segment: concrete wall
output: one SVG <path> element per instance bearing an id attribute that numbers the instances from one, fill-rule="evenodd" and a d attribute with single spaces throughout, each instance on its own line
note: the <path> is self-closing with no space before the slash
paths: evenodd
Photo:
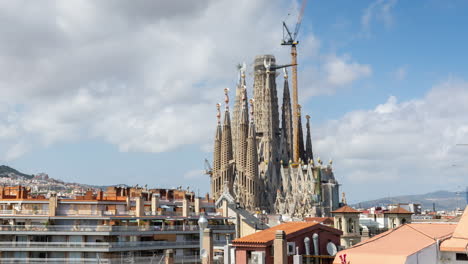
<path id="1" fill-rule="evenodd" d="M 461 260 L 457 261 L 456 258 L 456 252 L 440 252 L 440 256 L 441 260 L 437 263 L 450 264 L 464 264 L 468 263 L 467 261 L 463 261 Z M 459 253 L 466 254 L 466 252 L 457 252 Z"/>
<path id="2" fill-rule="evenodd" d="M 410 256 L 409 255 L 405 264 L 422 264 L 420 263 L 429 264 L 435 264 L 439 263 L 437 257 L 437 247 L 435 242 L 434 244 L 421 250 Z"/>

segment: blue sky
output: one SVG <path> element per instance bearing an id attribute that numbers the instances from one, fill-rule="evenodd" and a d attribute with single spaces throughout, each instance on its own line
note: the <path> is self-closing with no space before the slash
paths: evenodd
<path id="1" fill-rule="evenodd" d="M 281 62 L 289 60 L 288 49 L 279 45 L 281 37 L 281 21 L 289 11 L 293 18 L 296 3 L 288 1 L 184 1 L 173 3 L 162 1 L 143 1 L 132 4 L 125 1 L 47 1 L 42 5 L 15 1 L 0 8 L 0 28 L 5 34 L 0 43 L 0 162 L 27 173 L 47 172 L 53 178 L 92 184 L 135 184 L 164 187 L 189 186 L 202 194 L 209 190 L 209 178 L 202 174 L 204 158 L 209 159 L 215 123 L 215 104 L 222 100 L 223 87 L 234 87 L 236 79 L 235 64 L 245 61 L 250 65 L 255 54 L 274 53 Z M 468 120 L 466 116 L 468 92 L 466 55 L 468 18 L 464 15 L 468 8 L 467 1 L 384 1 L 308 1 L 301 29 L 299 51 L 301 103 L 305 113 L 312 115 L 314 152 L 324 160 L 333 159 L 335 172 L 350 202 L 391 195 L 418 193 L 442 189 L 456 190 L 466 185 L 468 148 L 455 147 L 455 143 L 468 143 Z"/>

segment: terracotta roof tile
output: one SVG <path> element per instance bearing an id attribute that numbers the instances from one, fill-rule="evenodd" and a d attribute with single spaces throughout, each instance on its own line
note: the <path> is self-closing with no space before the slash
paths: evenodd
<path id="1" fill-rule="evenodd" d="M 336 210 L 332 211 L 332 213 L 361 213 L 361 212 L 349 206 L 346 205 Z"/>
<path id="2" fill-rule="evenodd" d="M 467 206 L 461 218 L 456 227 L 452 237 L 441 244 L 441 249 L 442 251 L 446 251 L 465 252 L 466 248 L 468 244 L 468 206 Z"/>
<path id="3" fill-rule="evenodd" d="M 313 221 L 317 222 L 321 223 L 319 222 L 325 222 L 323 221 L 329 220 L 333 221 L 334 220 L 333 217 L 306 217 L 303 219 L 307 222 L 313 222 Z"/>
<path id="4" fill-rule="evenodd" d="M 373 237 L 350 248 L 339 252 L 335 258 L 333 264 L 341 264 L 339 256 L 345 254 L 347 255 L 347 259 L 350 263 L 369 264 L 379 263 L 380 264 L 402 264 L 406 263 L 408 257 L 425 248 L 436 243 L 437 239 L 442 239 L 451 235 L 455 229 L 456 225 L 447 223 L 434 224 L 434 223 L 422 223 L 418 224 L 406 224 Z"/>
<path id="5" fill-rule="evenodd" d="M 413 213 L 401 207 L 397 207 L 399 208 L 396 208 L 386 212 L 383 213 L 386 214 L 384 213 L 390 214 L 411 214 Z"/>
<path id="6" fill-rule="evenodd" d="M 233 244 L 240 243 L 267 243 L 274 240 L 275 236 L 275 232 L 278 230 L 283 230 L 287 236 L 298 231 L 317 225 L 319 224 L 315 222 L 287 222 L 267 229 L 262 231 L 258 232 L 233 240 Z"/>

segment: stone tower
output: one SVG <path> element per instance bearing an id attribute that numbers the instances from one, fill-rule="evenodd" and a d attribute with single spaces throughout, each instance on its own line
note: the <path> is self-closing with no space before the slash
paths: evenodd
<path id="1" fill-rule="evenodd" d="M 245 178 L 244 187 L 246 194 L 246 199 L 245 208 L 252 211 L 260 206 L 260 195 L 261 191 L 260 189 L 258 175 L 259 175 L 258 168 L 259 170 L 256 136 L 256 132 L 255 123 L 253 118 L 254 114 L 253 115 L 254 104 L 251 99 L 251 118 L 248 135 L 247 142 L 247 155 L 245 171 Z"/>
<path id="2" fill-rule="evenodd" d="M 282 143 L 283 151 L 283 162 L 288 163 L 293 157 L 293 137 L 292 118 L 292 114 L 291 101 L 288 80 L 288 75 L 285 67 L 284 69 L 284 78 L 282 112 L 282 122 L 281 131 L 284 142 Z"/>
<path id="3" fill-rule="evenodd" d="M 220 110 L 221 104 L 217 103 L 217 124 L 215 138 L 214 142 L 213 165 L 211 184 L 211 192 L 215 199 L 217 199 L 221 193 L 223 182 L 222 184 L 220 175 L 221 167 L 221 147 L 222 135 L 221 118 L 221 114 Z"/>
<path id="4" fill-rule="evenodd" d="M 308 115 L 306 115 L 306 121 L 307 119 L 306 126 L 306 161 L 313 160 L 313 155 L 312 144 L 310 126 L 310 116 Z"/>
<path id="5" fill-rule="evenodd" d="M 235 93 L 235 102 L 233 112 L 232 124 L 233 128 L 238 127 L 241 117 L 241 113 L 244 106 L 248 109 L 248 104 L 247 100 L 243 100 L 243 94 L 246 88 L 246 80 L 245 71 L 246 67 L 245 62 L 239 70 L 239 81 L 238 79 L 237 87 Z M 237 129 L 233 129 L 232 132 L 233 147 L 233 151 L 235 154 L 238 143 L 238 131 Z"/>
<path id="6" fill-rule="evenodd" d="M 237 202 L 241 204 L 245 204 L 248 198 L 248 197 L 245 191 L 247 186 L 246 185 L 247 182 L 246 177 L 246 162 L 248 158 L 247 152 L 248 150 L 248 137 L 249 131 L 248 108 L 246 107 L 244 102 L 248 101 L 247 100 L 247 93 L 245 87 L 242 92 L 242 109 L 240 114 L 239 123 L 237 128 L 238 142 L 235 154 L 236 170 L 235 189 L 234 193 L 236 197 Z"/>
<path id="7" fill-rule="evenodd" d="M 298 124 L 299 142 L 299 158 L 303 161 L 307 161 L 306 158 L 304 147 L 303 132 L 301 111 L 301 107 L 302 106 L 298 105 Z"/>
<path id="8" fill-rule="evenodd" d="M 233 159 L 232 144 L 231 125 L 229 107 L 229 98 L 228 94 L 229 90 L 227 87 L 225 90 L 225 102 L 226 106 L 224 118 L 222 135 L 221 144 L 221 157 L 220 161 L 221 165 L 220 170 L 221 186 L 227 185 L 232 194 L 232 190 L 234 181 L 234 169 L 232 161 Z"/>
<path id="9" fill-rule="evenodd" d="M 361 237 L 359 227 L 359 216 L 361 212 L 354 209 L 346 205 L 332 212 L 334 219 L 334 227 L 344 232 L 341 238 L 341 245 L 347 248 L 353 246 L 361 241 Z"/>

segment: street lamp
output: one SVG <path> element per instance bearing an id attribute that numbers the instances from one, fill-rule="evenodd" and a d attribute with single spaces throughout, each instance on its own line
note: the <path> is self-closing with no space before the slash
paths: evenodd
<path id="1" fill-rule="evenodd" d="M 202 259 L 203 239 L 203 233 L 204 229 L 208 227 L 208 221 L 205 216 L 201 211 L 198 222 L 200 234 L 199 236 L 200 242 L 200 259 Z"/>

